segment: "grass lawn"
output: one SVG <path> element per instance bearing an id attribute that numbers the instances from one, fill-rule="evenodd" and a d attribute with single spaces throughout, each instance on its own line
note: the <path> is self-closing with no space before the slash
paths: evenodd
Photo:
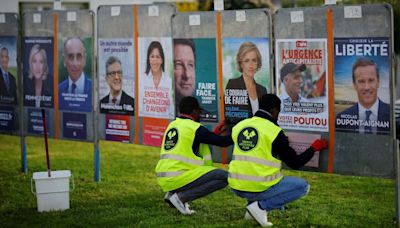
<path id="1" fill-rule="evenodd" d="M 75 191 L 70 194 L 71 209 L 61 212 L 37 213 L 36 198 L 30 191 L 30 181 L 33 172 L 46 171 L 45 151 L 42 138 L 27 137 L 28 165 L 28 175 L 26 176 L 20 172 L 21 165 L 19 143 L 19 137 L 0 135 L 0 227 L 89 227 L 93 226 L 122 227 L 258 227 L 256 222 L 243 219 L 245 211 L 245 200 L 236 196 L 227 188 L 191 203 L 191 208 L 198 212 L 192 216 L 183 216 L 175 209 L 168 207 L 162 199 L 163 193 L 157 184 L 154 171 L 159 155 L 159 148 L 109 142 L 101 142 L 101 182 L 97 183 L 93 181 L 94 173 L 93 144 L 73 141 L 49 140 L 52 170 L 71 170 L 75 178 Z M 308 196 L 287 205 L 285 212 L 274 211 L 269 214 L 269 220 L 277 227 L 395 227 L 395 181 L 386 179 L 357 177 L 285 170 L 285 174 L 306 178 L 312 186 Z"/>

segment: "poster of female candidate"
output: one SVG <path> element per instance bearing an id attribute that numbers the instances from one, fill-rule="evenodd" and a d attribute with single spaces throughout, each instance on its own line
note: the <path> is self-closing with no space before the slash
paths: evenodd
<path id="1" fill-rule="evenodd" d="M 390 134 L 390 89 L 389 85 L 390 77 L 390 55 L 389 38 L 335 38 L 334 42 L 335 60 L 334 70 L 335 76 L 335 97 L 336 131 L 349 132 L 364 134 Z"/>
<path id="2" fill-rule="evenodd" d="M 133 39 L 107 39 L 101 38 L 98 42 L 99 51 L 98 60 L 99 86 L 100 113 L 107 113 L 125 115 L 134 115 L 135 102 L 134 101 L 134 90 L 135 86 L 134 71 L 134 62 L 133 58 L 134 54 L 133 45 Z"/>
<path id="3" fill-rule="evenodd" d="M 0 39 L 0 104 L 5 105 L 11 105 L 16 106 L 18 103 L 17 94 L 17 86 L 18 82 L 17 73 L 17 53 L 16 36 L 1 36 Z"/>
<path id="4" fill-rule="evenodd" d="M 271 83 L 269 49 L 269 38 L 226 38 L 222 40 L 223 64 L 224 86 L 225 122 L 230 128 L 243 119 L 251 117 L 258 109 L 258 100 L 265 94 L 271 91 Z"/>
<path id="5" fill-rule="evenodd" d="M 173 46 L 174 79 L 175 85 L 175 97 L 176 113 L 179 113 L 179 104 L 181 99 L 186 96 L 195 96 L 203 109 L 201 116 L 201 122 L 218 122 L 217 76 L 216 47 L 216 40 L 213 38 L 197 38 L 195 39 L 173 39 Z"/>
<path id="6" fill-rule="evenodd" d="M 276 82 L 277 94 L 281 100 L 281 111 L 278 122 L 282 128 L 287 129 L 326 132 L 328 131 L 328 100 L 327 96 L 328 92 L 327 79 L 327 43 L 326 39 L 278 39 L 276 42 Z"/>
<path id="7" fill-rule="evenodd" d="M 58 67 L 58 97 L 59 109 L 65 111 L 73 111 L 92 112 L 92 56 L 93 51 L 92 38 L 90 37 L 86 38 L 82 37 L 69 37 L 67 38 L 63 38 L 58 41 L 58 57 L 60 55 Z"/>
<path id="8" fill-rule="evenodd" d="M 23 95 L 24 106 L 40 108 L 52 108 L 54 105 L 53 64 L 53 37 L 25 37 L 23 40 Z"/>
<path id="9" fill-rule="evenodd" d="M 172 39 L 167 37 L 161 38 L 147 37 L 149 38 L 139 38 L 139 87 L 139 117 L 147 117 L 167 119 L 174 119 L 175 115 L 173 93 L 172 75 L 173 71 L 172 50 Z"/>

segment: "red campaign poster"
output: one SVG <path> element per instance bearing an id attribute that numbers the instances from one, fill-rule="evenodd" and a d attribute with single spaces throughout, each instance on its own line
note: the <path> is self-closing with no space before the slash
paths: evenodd
<path id="1" fill-rule="evenodd" d="M 146 118 L 143 118 L 143 145 L 156 146 L 161 146 L 164 133 L 169 123 L 167 119 Z"/>
<path id="2" fill-rule="evenodd" d="M 106 140 L 112 141 L 116 141 L 129 143 L 130 141 L 130 121 L 129 116 L 123 115 L 111 115 L 107 114 L 106 117 Z"/>

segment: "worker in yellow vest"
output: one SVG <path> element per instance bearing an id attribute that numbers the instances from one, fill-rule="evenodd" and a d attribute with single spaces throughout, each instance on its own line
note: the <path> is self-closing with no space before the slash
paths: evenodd
<path id="1" fill-rule="evenodd" d="M 188 202 L 190 202 L 227 186 L 227 179 L 228 175 L 227 171 L 213 167 L 212 163 L 210 150 L 207 144 L 224 147 L 234 144 L 230 135 L 219 135 L 224 129 L 221 123 L 213 133 L 199 123 L 202 110 L 196 98 L 192 97 L 184 97 L 179 104 L 180 115 L 172 122 L 168 126 L 164 134 L 163 141 L 161 148 L 160 159 L 155 169 L 158 183 L 165 193 L 164 200 L 177 209 L 183 214 L 193 214 L 194 210 L 190 210 Z"/>
<path id="2" fill-rule="evenodd" d="M 272 223 L 267 220 L 267 212 L 275 209 L 282 208 L 285 204 L 293 201 L 307 194 L 310 187 L 306 180 L 296 177 L 284 176 L 281 170 L 283 162 L 291 168 L 298 169 L 308 162 L 313 156 L 315 152 L 328 148 L 326 139 L 320 139 L 313 142 L 309 148 L 299 155 L 289 145 L 289 141 L 283 130 L 278 126 L 277 122 L 281 105 L 280 99 L 275 94 L 264 94 L 259 102 L 259 109 L 253 117 L 242 121 L 233 127 L 232 132 L 232 138 L 234 142 L 233 158 L 229 165 L 229 173 L 228 182 L 235 194 L 248 200 L 248 203 L 245 218 L 254 218 L 261 226 L 272 226 Z"/>

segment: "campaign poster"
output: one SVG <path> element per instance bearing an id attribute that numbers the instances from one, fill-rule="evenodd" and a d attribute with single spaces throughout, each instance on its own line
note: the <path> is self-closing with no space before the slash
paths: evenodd
<path id="1" fill-rule="evenodd" d="M 58 53 L 59 59 L 58 66 L 58 98 L 59 110 L 73 111 L 90 112 L 92 111 L 92 90 L 93 86 L 92 75 L 92 68 L 93 42 L 91 37 L 70 37 L 68 38 L 63 38 L 58 40 Z"/>
<path id="2" fill-rule="evenodd" d="M 335 98 L 335 123 L 337 131 L 364 134 L 381 134 L 386 135 L 390 134 L 390 88 L 389 84 L 390 80 L 390 51 L 389 38 L 385 37 L 377 38 L 334 38 L 334 50 Z"/>
<path id="3" fill-rule="evenodd" d="M 179 104 L 181 99 L 186 96 L 193 96 L 197 98 L 200 105 L 203 109 L 201 116 L 201 122 L 218 122 L 218 98 L 217 75 L 216 44 L 215 38 L 197 38 L 195 39 L 174 39 L 174 72 L 176 113 L 179 113 Z"/>
<path id="4" fill-rule="evenodd" d="M 327 43 L 326 39 L 278 39 L 276 42 L 276 82 L 277 94 L 281 100 L 281 110 L 278 121 L 279 125 L 285 129 L 325 132 L 328 132 L 329 127 L 328 120 L 329 112 L 328 108 L 327 61 Z"/>
<path id="5" fill-rule="evenodd" d="M 87 138 L 87 129 L 86 114 L 80 113 L 70 113 L 64 112 L 63 115 L 63 136 L 64 138 L 75 139 L 86 140 Z"/>
<path id="6" fill-rule="evenodd" d="M 99 47 L 98 62 L 99 84 L 99 90 L 100 112 L 106 114 L 130 115 L 133 116 L 135 111 L 135 94 L 134 90 L 135 86 L 135 77 L 133 39 L 126 39 L 118 38 L 108 39 L 102 38 L 98 40 Z"/>
<path id="7" fill-rule="evenodd" d="M 42 135 L 43 135 L 44 130 L 43 123 L 42 113 L 40 109 L 35 109 L 29 108 L 27 109 L 28 119 L 28 126 L 27 131 L 29 134 Z M 49 111 L 47 110 L 45 110 L 46 120 L 47 134 L 50 135 L 49 120 Z"/>
<path id="8" fill-rule="evenodd" d="M 321 135 L 317 134 L 310 134 L 294 132 L 285 132 L 287 136 L 289 141 L 289 145 L 294 149 L 297 154 L 301 154 L 302 153 L 307 149 L 308 149 L 313 142 L 318 139 L 321 139 Z M 321 153 L 314 153 L 313 157 L 305 164 L 305 166 L 317 168 L 319 167 L 319 154 Z"/>
<path id="9" fill-rule="evenodd" d="M 225 123 L 230 127 L 242 120 L 253 116 L 258 109 L 258 101 L 263 95 L 271 91 L 271 83 L 269 51 L 269 38 L 224 38 L 222 42 L 223 68 Z"/>
<path id="10" fill-rule="evenodd" d="M 156 146 L 161 146 L 164 133 L 167 127 L 169 122 L 165 119 L 147 118 L 143 118 L 143 142 L 142 140 L 143 145 Z"/>
<path id="11" fill-rule="evenodd" d="M 43 107 L 48 108 L 53 108 L 54 102 L 53 65 L 53 37 L 25 37 L 23 40 L 23 100 L 24 106 L 39 108 Z"/>
<path id="12" fill-rule="evenodd" d="M 126 115 L 115 115 L 107 114 L 106 117 L 106 125 L 105 130 L 106 128 L 105 136 L 106 140 L 112 141 L 116 141 L 129 143 L 130 141 L 130 117 Z"/>
<path id="13" fill-rule="evenodd" d="M 15 106 L 18 105 L 18 100 L 17 96 L 19 95 L 17 85 L 18 85 L 17 62 L 17 43 L 16 45 L 17 38 L 14 36 L 0 36 L 0 97 L 0 104 L 5 105 L 11 105 Z"/>
<path id="14" fill-rule="evenodd" d="M 16 122 L 17 124 L 15 109 L 14 111 L 14 107 L 10 106 L 0 106 L 0 132 L 12 132 L 16 130 Z"/>
<path id="15" fill-rule="evenodd" d="M 138 90 L 139 98 L 139 117 L 146 117 L 168 119 L 175 119 L 175 109 L 172 78 L 173 72 L 172 45 L 172 39 L 165 37 L 158 38 L 152 37 L 148 37 L 144 38 L 140 37 L 139 40 L 139 86 Z"/>

